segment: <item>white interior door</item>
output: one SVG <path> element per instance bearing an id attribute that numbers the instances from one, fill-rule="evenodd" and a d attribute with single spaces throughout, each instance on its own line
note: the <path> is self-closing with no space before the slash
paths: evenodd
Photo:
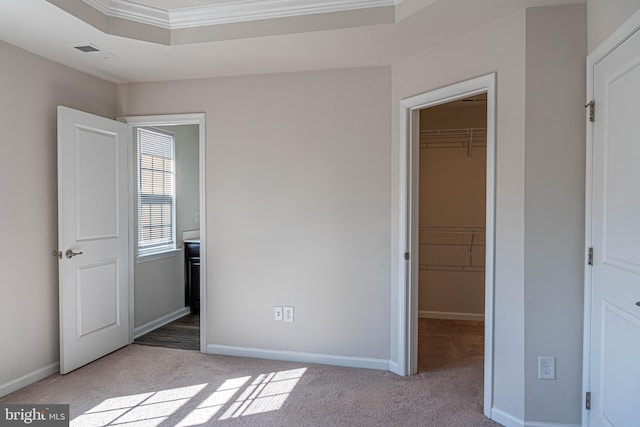
<path id="1" fill-rule="evenodd" d="M 593 130 L 592 244 L 594 251 L 592 277 L 590 365 L 589 369 L 591 400 L 589 426 L 625 426 L 640 425 L 640 159 L 640 32 L 636 32 L 594 67 L 594 97 L 596 109 Z"/>
<path id="2" fill-rule="evenodd" d="M 129 231 L 128 158 L 130 133 L 126 124 L 63 107 L 58 107 L 58 180 L 59 250 L 61 254 L 59 262 L 60 330 L 60 371 L 64 374 L 130 343 L 129 308 Z"/>

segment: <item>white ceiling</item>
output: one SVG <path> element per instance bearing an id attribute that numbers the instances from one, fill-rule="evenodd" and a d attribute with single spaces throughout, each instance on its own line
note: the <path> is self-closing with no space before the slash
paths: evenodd
<path id="1" fill-rule="evenodd" d="M 404 19 L 386 24 L 357 26 L 357 19 L 355 25 L 344 28 L 320 31 L 281 28 L 280 35 L 252 37 L 174 45 L 154 43 L 104 33 L 80 19 L 44 0 L 1 0 L 0 5 L 0 40 L 4 41 L 52 60 L 116 83 L 184 79 L 386 65 L 447 40 L 473 28 L 529 6 L 582 3 L 586 0 L 404 0 L 400 6 L 396 6 L 396 16 L 410 15 Z M 137 0 L 157 7 L 168 8 L 187 3 L 202 5 L 224 0 Z M 112 54 L 108 59 L 78 51 L 72 46 L 90 43 Z M 239 24 L 261 25 L 260 21 Z"/>

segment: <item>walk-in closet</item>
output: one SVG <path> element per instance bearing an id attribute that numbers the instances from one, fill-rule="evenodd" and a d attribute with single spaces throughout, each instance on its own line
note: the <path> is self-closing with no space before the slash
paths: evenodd
<path id="1" fill-rule="evenodd" d="M 419 358 L 418 371 L 424 371 L 441 368 L 467 360 L 483 358 L 484 312 L 486 177 L 486 160 L 487 112 L 486 93 L 420 110 L 419 192 L 419 288 L 418 292 L 419 326 Z"/>

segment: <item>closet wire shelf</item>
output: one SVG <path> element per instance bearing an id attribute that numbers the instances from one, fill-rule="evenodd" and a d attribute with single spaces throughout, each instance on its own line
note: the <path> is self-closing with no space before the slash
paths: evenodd
<path id="1" fill-rule="evenodd" d="M 456 271 L 481 272 L 485 271 L 486 227 L 419 227 L 419 270 Z"/>
<path id="2" fill-rule="evenodd" d="M 420 149 L 445 148 L 467 148 L 467 157 L 471 157 L 471 150 L 475 147 L 486 147 L 487 133 L 487 128 L 461 128 L 457 129 L 420 130 Z"/>

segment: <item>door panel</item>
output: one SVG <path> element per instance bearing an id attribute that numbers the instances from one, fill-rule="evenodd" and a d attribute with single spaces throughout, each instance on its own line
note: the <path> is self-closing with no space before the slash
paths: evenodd
<path id="1" fill-rule="evenodd" d="M 603 302 L 602 311 L 602 323 L 603 335 L 606 339 L 602 346 L 601 378 L 602 382 L 602 420 L 612 426 L 625 426 L 630 425 L 628 421 L 637 419 L 638 411 L 633 407 L 637 405 L 638 394 L 625 395 L 620 391 L 637 389 L 635 384 L 640 376 L 640 345 L 629 345 L 628 337 L 640 337 L 640 320 L 611 304 Z"/>
<path id="2" fill-rule="evenodd" d="M 589 425 L 622 427 L 636 424 L 640 417 L 638 398 L 640 390 L 640 307 L 635 303 L 640 300 L 640 222 L 638 218 L 640 208 L 640 107 L 638 102 L 640 91 L 640 33 L 636 32 L 594 67 L 594 96 L 596 115 L 593 130 L 593 196 L 592 243 L 594 250 L 594 261 L 592 271 L 591 329 L 590 368 L 591 410 L 589 414 Z"/>
<path id="3" fill-rule="evenodd" d="M 128 160 L 127 149 L 130 143 L 130 133 L 124 124 L 64 107 L 58 107 L 58 163 L 59 249 L 62 253 L 59 264 L 60 322 L 60 370 L 64 374 L 128 344 L 130 340 L 129 228 Z M 77 254 L 69 258 L 64 254 L 69 250 Z"/>
<path id="4" fill-rule="evenodd" d="M 117 163 L 118 153 L 118 140 L 113 133 L 108 133 L 95 129 L 89 129 L 78 126 L 76 130 L 75 142 L 76 158 L 83 161 L 76 161 L 77 166 L 75 179 L 77 190 L 75 199 L 77 215 L 77 233 L 76 237 L 78 241 L 118 237 L 118 202 L 119 198 L 118 189 Z"/>
<path id="5" fill-rule="evenodd" d="M 106 328 L 118 326 L 118 313 L 119 309 L 118 296 L 119 278 L 117 260 L 101 264 L 84 266 L 78 269 L 77 285 L 78 295 L 78 339 Z"/>
<path id="6" fill-rule="evenodd" d="M 633 197 L 635 192 L 629 192 L 629 188 L 640 182 L 640 168 L 637 163 L 640 158 L 640 144 L 633 137 L 638 118 L 636 105 L 639 93 L 628 90 L 633 87 L 640 88 L 640 68 L 636 66 L 606 83 L 604 98 L 608 108 L 604 131 L 605 179 L 606 184 L 605 195 L 605 210 L 604 249 L 605 263 L 613 266 L 626 267 L 640 272 L 640 227 L 633 226 L 640 211 L 640 198 Z"/>

